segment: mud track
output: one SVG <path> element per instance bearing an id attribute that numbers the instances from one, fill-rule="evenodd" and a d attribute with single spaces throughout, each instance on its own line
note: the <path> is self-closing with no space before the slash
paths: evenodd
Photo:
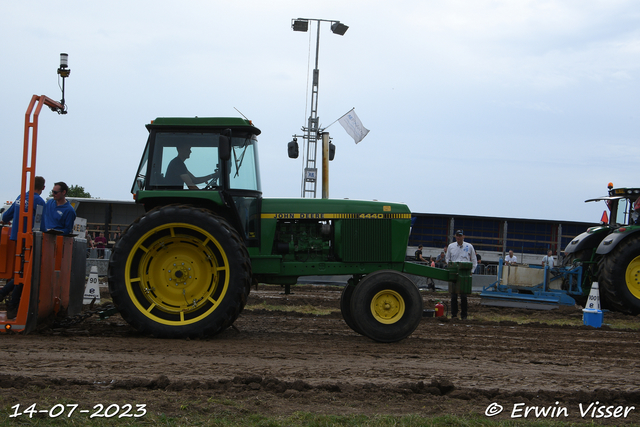
<path id="1" fill-rule="evenodd" d="M 582 318 L 577 308 L 543 312 L 482 307 L 479 298 L 470 298 L 470 319 L 465 321 L 425 318 L 413 335 L 397 344 L 378 344 L 349 330 L 339 314 L 340 289 L 313 286 L 293 287 L 293 294 L 285 296 L 279 286 L 261 286 L 250 294 L 249 307 L 264 304 L 298 307 L 314 306 L 334 310 L 328 315 L 288 313 L 257 308 L 244 310 L 234 326 L 217 337 L 199 340 L 164 340 L 143 336 L 133 330 L 117 315 L 103 321 L 94 317 L 68 329 L 46 329 L 30 335 L 3 335 L 1 354 L 7 368 L 0 375 L 0 393 L 4 404 L 2 416 L 6 417 L 12 405 L 37 403 L 45 408 L 62 399 L 89 408 L 98 403 L 145 403 L 149 411 L 180 417 L 188 413 L 289 415 L 297 411 L 331 414 L 357 414 L 484 415 L 500 406 L 504 409 L 494 419 L 540 420 L 533 409 L 525 419 L 526 408 L 550 409 L 545 418 L 566 421 L 614 425 L 640 423 L 640 332 L 603 328 L 553 326 L 546 323 L 551 319 Z M 538 321 L 524 325 L 513 322 L 476 321 L 473 317 L 490 312 L 529 317 Z M 598 417 L 598 411 L 581 413 L 593 402 L 598 406 L 627 408 L 627 416 Z M 434 298 L 447 298 L 446 294 L 423 293 L 426 307 L 432 306 Z M 606 314 L 606 320 L 622 315 Z"/>

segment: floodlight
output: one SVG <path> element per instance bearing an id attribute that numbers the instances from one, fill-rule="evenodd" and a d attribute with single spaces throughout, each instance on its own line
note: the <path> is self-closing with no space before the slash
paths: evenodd
<path id="1" fill-rule="evenodd" d="M 60 56 L 60 65 L 58 70 L 57 71 L 60 76 L 64 78 L 68 77 L 70 74 L 70 69 L 68 69 L 68 54 L 66 53 L 61 53 Z"/>
<path id="2" fill-rule="evenodd" d="M 63 107 L 61 111 L 56 107 L 51 107 L 53 111 L 57 111 L 60 114 L 66 114 L 65 95 L 65 80 L 70 74 L 70 70 L 68 67 L 68 53 L 60 53 L 60 65 L 57 71 L 58 75 L 62 78 L 62 88 L 61 86 L 62 94 L 62 98 L 60 103 Z"/>
<path id="3" fill-rule="evenodd" d="M 297 20 L 293 20 L 292 25 L 293 31 L 306 32 L 308 31 L 309 22 L 308 20 L 300 19 L 295 19 Z"/>
<path id="4" fill-rule="evenodd" d="M 298 139 L 294 137 L 292 141 L 288 143 L 288 154 L 289 158 L 296 159 L 298 158 L 299 154 L 299 148 L 297 140 Z"/>
<path id="5" fill-rule="evenodd" d="M 331 30 L 334 34 L 343 35 L 345 34 L 349 27 L 343 24 L 338 21 L 335 22 L 331 24 Z"/>

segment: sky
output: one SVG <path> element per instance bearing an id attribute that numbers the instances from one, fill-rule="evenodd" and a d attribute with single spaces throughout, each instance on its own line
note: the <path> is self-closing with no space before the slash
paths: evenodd
<path id="1" fill-rule="evenodd" d="M 335 160 L 330 163 L 329 198 L 406 202 L 412 212 L 598 222 L 606 205 L 585 200 L 606 194 L 608 181 L 619 187 L 640 187 L 638 130 L 640 79 L 640 2 L 620 0 L 478 0 L 334 1 L 311 2 L 295 0 L 173 1 L 48 2 L 0 0 L 0 59 L 3 71 L 0 112 L 2 158 L 0 200 L 12 200 L 19 194 L 25 114 L 33 94 L 61 99 L 57 70 L 60 52 L 68 53 L 71 75 L 66 81 L 66 116 L 42 109 L 39 119 L 36 173 L 47 178 L 47 195 L 56 180 L 84 187 L 94 198 L 132 200 L 130 190 L 148 135 L 145 125 L 157 117 L 240 117 L 238 110 L 260 129 L 259 148 L 263 197 L 300 197 L 303 160 L 287 158 L 287 142 L 302 131 L 310 112 L 309 72 L 315 62 L 316 22 L 307 33 L 291 31 L 292 18 L 335 20 L 350 26 L 344 37 L 333 34 L 327 21 L 320 24 L 318 115 L 336 147 Z M 353 107 L 369 133 L 357 146 L 336 120 Z"/>

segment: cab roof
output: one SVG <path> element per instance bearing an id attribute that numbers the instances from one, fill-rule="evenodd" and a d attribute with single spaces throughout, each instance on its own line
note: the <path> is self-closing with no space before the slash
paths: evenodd
<path id="1" fill-rule="evenodd" d="M 153 129 L 172 128 L 208 128 L 221 129 L 228 128 L 245 131 L 257 135 L 261 133 L 259 129 L 253 125 L 251 121 L 243 118 L 233 117 L 191 117 L 187 118 L 171 117 L 158 117 L 145 127 L 149 130 Z"/>
<path id="2" fill-rule="evenodd" d="M 617 188 L 609 190 L 609 195 L 586 200 L 585 202 L 597 201 L 610 200 L 617 200 L 625 198 L 634 201 L 640 196 L 640 188 Z"/>

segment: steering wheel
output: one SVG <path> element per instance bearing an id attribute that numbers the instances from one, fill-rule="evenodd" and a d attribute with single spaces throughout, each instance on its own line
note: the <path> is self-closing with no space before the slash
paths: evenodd
<path id="1" fill-rule="evenodd" d="M 219 168 L 216 168 L 211 179 L 206 185 L 203 189 L 204 190 L 209 190 L 217 186 L 218 185 L 217 183 L 220 176 Z"/>

